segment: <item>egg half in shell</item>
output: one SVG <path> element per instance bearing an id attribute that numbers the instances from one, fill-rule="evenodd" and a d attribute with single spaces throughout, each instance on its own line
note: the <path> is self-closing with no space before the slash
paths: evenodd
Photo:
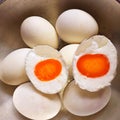
<path id="1" fill-rule="evenodd" d="M 59 92 L 64 88 L 67 83 L 68 78 L 68 74 L 67 69 L 63 60 L 60 53 L 55 49 L 49 46 L 43 45 L 39 45 L 41 46 L 37 46 L 29 52 L 26 58 L 26 72 L 30 80 L 37 89 L 44 93 L 50 94 L 54 94 Z"/>
<path id="2" fill-rule="evenodd" d="M 105 87 L 111 85 L 111 81 L 114 79 L 116 71 L 117 65 L 117 52 L 115 47 L 109 39 L 104 36 L 100 35 L 96 35 L 86 40 L 81 43 L 76 51 L 73 62 L 73 72 L 75 81 L 79 86 L 80 88 L 93 92 Z"/>

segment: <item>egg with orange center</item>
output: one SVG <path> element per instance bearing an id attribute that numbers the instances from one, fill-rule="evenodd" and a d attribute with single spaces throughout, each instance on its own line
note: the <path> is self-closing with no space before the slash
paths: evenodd
<path id="1" fill-rule="evenodd" d="M 111 85 L 111 81 L 114 79 L 116 71 L 117 65 L 117 52 L 115 47 L 109 39 L 104 36 L 100 35 L 97 35 L 92 37 L 87 40 L 83 41 L 79 46 L 75 53 L 74 59 L 73 62 L 73 73 L 75 81 L 78 85 L 80 88 L 93 92 L 98 91 L 98 90 L 110 85 Z"/>
<path id="2" fill-rule="evenodd" d="M 65 64 L 62 58 L 60 53 L 55 49 L 49 46 L 44 45 L 40 45 L 33 48 L 28 54 L 26 58 L 26 62 L 25 64 L 26 68 L 26 72 L 30 80 L 35 87 L 40 91 L 44 93 L 50 94 L 54 94 L 59 92 L 64 88 L 67 83 L 68 77 L 68 72 L 66 68 Z"/>

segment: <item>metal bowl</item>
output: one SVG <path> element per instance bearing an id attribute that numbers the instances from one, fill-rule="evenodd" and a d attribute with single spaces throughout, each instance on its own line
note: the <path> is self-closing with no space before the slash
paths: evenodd
<path id="1" fill-rule="evenodd" d="M 64 11 L 68 9 L 76 8 L 77 9 L 81 9 L 87 12 L 93 16 L 96 20 L 98 23 L 100 29 L 99 34 L 104 35 L 110 39 L 116 47 L 118 51 L 118 63 L 117 74 L 115 78 L 112 83 L 112 95 L 111 99 L 109 103 L 103 110 L 98 113 L 97 114 L 86 117 L 82 117 L 76 116 L 71 114 L 65 110 L 61 110 L 59 114 L 51 120 L 106 120 L 119 120 L 120 118 L 120 101 L 119 103 L 120 97 L 120 65 L 120 12 L 120 5 L 117 1 L 113 0 L 81 0 L 34 0 L 36 1 L 30 0 L 1 0 L 0 9 L 0 61 L 9 53 L 14 50 L 20 48 L 27 47 L 22 40 L 20 34 L 20 26 L 22 22 L 25 18 L 30 16 L 37 15 L 43 17 L 49 21 L 54 25 L 58 16 Z M 0 120 L 28 120 L 28 119 L 24 117 L 16 111 L 13 105 L 12 100 L 12 95 L 16 87 L 5 85 L 4 83 L 0 82 Z M 63 41 L 60 45 L 60 47 L 64 45 L 65 44 Z M 14 67 L 14 62 L 13 65 Z"/>

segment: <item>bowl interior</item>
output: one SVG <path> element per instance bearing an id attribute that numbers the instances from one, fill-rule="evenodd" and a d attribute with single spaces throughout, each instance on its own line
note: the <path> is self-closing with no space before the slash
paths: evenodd
<path id="1" fill-rule="evenodd" d="M 51 120 L 59 120 L 57 119 L 64 120 L 94 120 L 92 119 L 99 120 L 103 119 L 106 120 L 118 120 L 120 117 L 119 111 L 120 109 L 120 102 L 119 104 L 120 96 L 120 86 L 119 82 L 120 76 L 119 72 L 120 70 L 120 20 L 120 5 L 117 1 L 113 0 L 98 0 L 100 1 L 92 0 L 39 0 L 34 0 L 36 1 L 28 0 L 5 0 L 7 1 L 1 3 L 0 6 L 0 57 L 0 61 L 9 53 L 14 50 L 20 48 L 27 47 L 22 40 L 21 36 L 20 35 L 20 26 L 22 22 L 26 17 L 33 16 L 40 16 L 46 19 L 52 23 L 54 27 L 55 25 L 56 20 L 60 14 L 64 11 L 70 9 L 81 9 L 87 12 L 93 16 L 96 20 L 98 22 L 99 28 L 99 34 L 104 35 L 110 39 L 116 47 L 118 52 L 118 64 L 117 73 L 115 78 L 112 83 L 112 95 L 111 100 L 107 107 L 106 107 L 100 112 L 94 115 L 87 117 L 81 117 L 75 116 L 71 114 L 65 110 L 64 109 L 54 118 Z M 18 113 L 15 109 L 12 104 L 12 95 L 14 91 L 15 87 L 6 85 L 4 83 L 0 82 L 0 111 L 1 120 L 7 120 L 11 119 L 16 120 L 26 120 L 28 119 L 24 117 Z M 60 48 L 67 43 L 61 42 L 61 43 L 59 47 Z M 8 109 L 7 116 L 5 112 L 6 111 L 7 111 Z"/>

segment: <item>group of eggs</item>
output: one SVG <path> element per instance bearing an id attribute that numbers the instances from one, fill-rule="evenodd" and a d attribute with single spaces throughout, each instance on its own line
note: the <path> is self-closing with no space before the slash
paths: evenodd
<path id="1" fill-rule="evenodd" d="M 5 83 L 11 85 L 19 85 L 14 92 L 13 97 L 13 103 L 16 109 L 23 115 L 31 119 L 38 120 L 45 120 L 53 118 L 60 110 L 63 102 L 64 107 L 71 113 L 75 115 L 82 116 L 86 116 L 94 114 L 99 111 L 106 106 L 110 99 L 111 95 L 111 87 L 110 89 L 111 82 L 114 78 L 116 72 L 117 62 L 117 53 L 116 49 L 110 40 L 104 36 L 100 35 L 97 35 L 98 31 L 98 25 L 94 18 L 90 15 L 84 11 L 77 9 L 69 9 L 71 10 L 64 11 L 57 19 L 55 28 L 46 20 L 42 17 L 36 16 L 29 17 L 22 22 L 21 27 L 21 35 L 23 40 L 30 48 L 22 48 L 14 51 L 5 57 L 1 63 L 0 72 L 0 79 Z M 63 41 L 70 44 L 65 46 L 58 51 L 57 49 L 59 45 L 58 35 Z"/>

